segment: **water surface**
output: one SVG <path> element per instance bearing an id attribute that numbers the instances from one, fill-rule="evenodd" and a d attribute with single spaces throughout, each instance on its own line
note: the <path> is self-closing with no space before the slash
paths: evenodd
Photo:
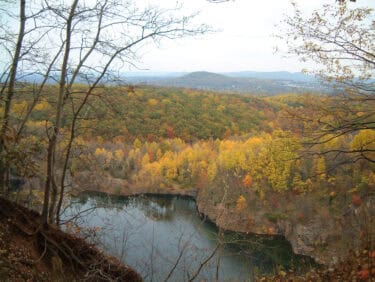
<path id="1" fill-rule="evenodd" d="M 281 268 L 285 269 L 306 267 L 310 262 L 307 258 L 294 255 L 288 242 L 281 238 L 274 238 L 246 235 L 229 232 L 219 232 L 215 225 L 202 219 L 196 209 L 195 201 L 189 198 L 162 196 L 112 197 L 90 193 L 72 199 L 70 207 L 64 213 L 65 220 L 83 211 L 74 221 L 81 228 L 81 232 L 93 234 L 92 230 L 96 229 L 94 241 L 100 245 L 106 252 L 119 258 L 138 271 L 146 281 L 164 281 L 168 276 L 170 281 L 187 281 L 195 275 L 202 264 L 204 265 L 200 271 L 197 281 L 205 280 L 212 281 L 218 277 L 220 281 L 252 281 L 255 273 L 269 273 Z M 206 263 L 207 258 L 214 253 L 213 257 Z"/>

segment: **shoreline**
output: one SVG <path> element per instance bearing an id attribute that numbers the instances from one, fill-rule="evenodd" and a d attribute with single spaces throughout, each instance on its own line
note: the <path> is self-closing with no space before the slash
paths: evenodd
<path id="1" fill-rule="evenodd" d="M 359 208 L 353 207 L 349 207 L 353 213 L 339 221 L 334 217 L 325 218 L 324 220 L 315 214 L 308 218 L 296 222 L 294 218 L 284 217 L 276 218 L 276 220 L 271 220 L 266 207 L 264 209 L 260 202 L 255 206 L 249 206 L 249 210 L 244 213 L 238 213 L 235 207 L 227 206 L 213 202 L 210 195 L 203 191 L 196 189 L 181 189 L 176 186 L 160 188 L 150 187 L 140 187 L 127 182 L 126 185 L 121 185 L 122 189 L 118 192 L 115 185 L 102 186 L 95 189 L 84 189 L 90 187 L 84 187 L 76 185 L 75 188 L 78 188 L 76 195 L 86 192 L 93 193 L 97 193 L 114 197 L 128 197 L 145 195 L 161 197 L 177 196 L 182 197 L 187 197 L 195 201 L 197 211 L 200 217 L 211 222 L 217 227 L 226 231 L 235 232 L 242 234 L 250 234 L 273 237 L 283 237 L 289 242 L 295 254 L 312 258 L 317 264 L 331 267 L 336 265 L 345 259 L 350 249 L 356 250 L 359 245 L 358 240 L 350 242 L 351 247 L 348 246 L 348 238 L 340 235 L 343 230 L 343 225 L 348 226 L 354 222 L 357 216 L 363 212 Z M 305 201 L 304 195 L 296 197 L 293 201 L 296 202 Z M 253 202 L 259 201 L 254 198 Z"/>
<path id="2" fill-rule="evenodd" d="M 178 191 L 166 191 L 162 193 L 154 192 L 149 192 L 125 193 L 118 194 L 112 193 L 96 190 L 83 190 L 74 195 L 74 197 L 89 195 L 99 195 L 106 196 L 114 198 L 126 198 L 148 196 L 161 198 L 165 198 L 180 197 L 178 198 L 193 200 L 195 203 L 197 215 L 205 222 L 213 225 L 218 229 L 222 229 L 226 233 L 236 233 L 242 236 L 255 236 L 266 239 L 281 239 L 285 240 L 290 244 L 295 255 L 296 255 L 308 258 L 318 265 L 320 265 L 315 259 L 314 257 L 308 255 L 295 253 L 292 244 L 289 239 L 282 234 L 273 234 L 250 232 L 232 229 L 219 223 L 206 214 L 199 209 L 199 205 L 197 197 L 198 192 L 192 193 L 178 193 Z"/>

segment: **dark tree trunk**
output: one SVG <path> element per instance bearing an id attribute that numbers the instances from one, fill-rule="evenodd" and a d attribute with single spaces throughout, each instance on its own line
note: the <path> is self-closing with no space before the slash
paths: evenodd
<path id="1" fill-rule="evenodd" d="M 12 100 L 14 94 L 17 71 L 25 32 L 26 14 L 25 15 L 26 0 L 20 0 L 20 23 L 19 32 L 11 68 L 9 76 L 8 89 L 6 92 L 5 103 L 3 118 L 0 135 L 0 191 L 4 192 L 6 184 L 6 173 L 8 166 L 4 158 L 4 154 L 6 149 L 5 144 L 6 135 L 8 130 L 9 122 L 9 117 Z"/>
<path id="2" fill-rule="evenodd" d="M 69 59 L 70 51 L 72 27 L 73 18 L 75 14 L 75 10 L 78 4 L 78 0 L 74 0 L 71 7 L 69 15 L 67 19 L 66 34 L 65 48 L 64 52 L 64 56 L 61 69 L 61 75 L 60 79 L 59 86 L 58 100 L 56 106 L 56 114 L 55 123 L 52 131 L 52 135 L 49 140 L 47 155 L 47 175 L 45 183 L 44 197 L 42 215 L 42 224 L 48 223 L 49 206 L 50 198 L 51 186 L 53 185 L 55 152 L 56 150 L 57 139 L 61 125 L 62 118 L 63 112 L 63 105 L 64 97 L 66 93 L 66 82 L 67 68 Z"/>

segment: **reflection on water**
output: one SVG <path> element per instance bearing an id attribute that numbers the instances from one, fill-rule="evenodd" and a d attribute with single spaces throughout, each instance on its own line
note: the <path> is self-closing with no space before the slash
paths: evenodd
<path id="1" fill-rule="evenodd" d="M 197 212 L 194 200 L 188 198 L 160 196 L 114 197 L 89 193 L 73 199 L 69 208 L 65 211 L 64 218 L 68 219 L 79 212 L 86 211 L 76 218 L 76 223 L 82 227 L 101 227 L 97 238 L 104 249 L 109 253 L 118 257 L 134 268 L 143 276 L 146 281 L 163 281 L 170 275 L 169 281 L 185 281 L 190 279 L 199 268 L 202 262 L 216 250 L 214 257 L 204 265 L 198 277 L 198 281 L 203 280 L 212 281 L 218 277 L 220 281 L 252 281 L 254 272 L 269 273 L 280 267 L 287 269 L 293 267 L 298 269 L 310 264 L 310 260 L 293 254 L 289 243 L 281 238 L 271 239 L 267 237 L 243 235 L 231 232 L 218 236 L 218 230 L 214 224 L 202 221 Z M 217 248 L 219 240 L 222 244 Z"/>

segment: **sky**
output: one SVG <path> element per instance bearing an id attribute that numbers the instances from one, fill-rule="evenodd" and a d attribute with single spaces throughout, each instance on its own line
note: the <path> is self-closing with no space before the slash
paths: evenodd
<path id="1" fill-rule="evenodd" d="M 137 65 L 143 70 L 153 71 L 182 72 L 201 71 L 226 72 L 250 70 L 255 71 L 283 71 L 298 72 L 305 68 L 314 68 L 312 64 L 300 62 L 296 57 L 286 57 L 285 53 L 279 52 L 275 53 L 275 47 L 281 45 L 275 37 L 285 14 L 289 14 L 293 12 L 291 0 L 232 0 L 222 3 L 210 3 L 205 0 L 164 0 L 160 1 L 146 0 L 137 0 L 142 2 L 163 7 L 171 7 L 178 3 L 182 3 L 187 14 L 194 11 L 201 11 L 197 21 L 211 26 L 219 31 L 215 33 L 193 38 L 164 41 L 158 46 L 148 46 L 140 51 L 141 63 Z M 307 13 L 328 3 L 336 3 L 336 0 L 294 0 Z M 362 5 L 375 8 L 375 0 L 357 0 L 357 3 L 351 5 Z"/>
<path id="2" fill-rule="evenodd" d="M 258 71 L 281 71 L 298 72 L 304 69 L 312 70 L 317 67 L 310 62 L 303 63 L 296 57 L 292 57 L 284 52 L 275 52 L 276 47 L 283 49 L 284 42 L 276 37 L 283 26 L 282 22 L 286 14 L 293 15 L 291 0 L 231 0 L 221 3 L 211 3 L 206 0 L 130 0 L 141 7 L 154 6 L 164 9 L 173 8 L 180 4 L 183 6 L 181 13 L 188 15 L 196 12 L 200 13 L 194 22 L 198 24 L 206 24 L 212 27 L 216 32 L 200 36 L 173 40 L 163 40 L 159 45 L 149 44 L 137 50 L 138 61 L 136 63 L 137 69 L 133 66 L 126 66 L 120 71 L 127 72 L 182 72 L 204 71 L 217 72 Z M 337 5 L 337 0 L 294 0 L 306 15 L 310 14 L 314 9 L 319 9 L 325 4 Z M 349 5 L 370 7 L 375 9 L 375 0 L 359 0 Z M 0 68 L 2 65 L 2 50 L 0 50 Z M 80 0 L 84 1 L 96 1 L 94 0 Z"/>

